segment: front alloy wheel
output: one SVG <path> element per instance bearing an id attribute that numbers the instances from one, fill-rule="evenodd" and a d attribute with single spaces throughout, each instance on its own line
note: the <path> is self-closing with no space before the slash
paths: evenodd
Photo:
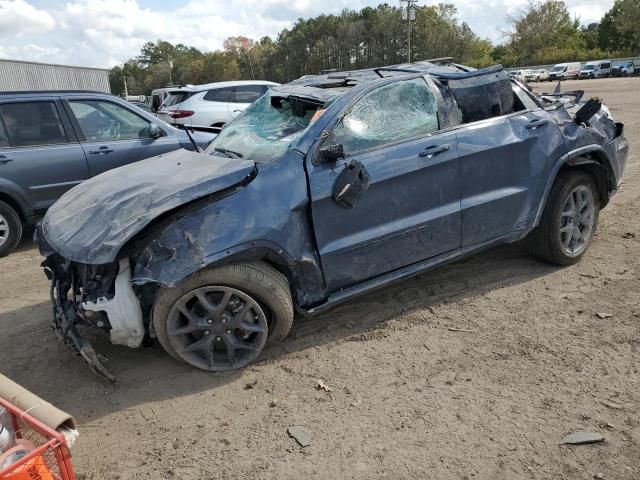
<path id="1" fill-rule="evenodd" d="M 291 329 L 294 313 L 288 280 L 282 273 L 261 261 L 225 265 L 215 268 L 205 268 L 191 275 L 174 287 L 161 287 L 157 293 L 152 314 L 154 331 L 162 347 L 174 358 L 206 371 L 224 371 L 242 368 L 258 358 L 264 347 L 284 339 Z"/>
<path id="2" fill-rule="evenodd" d="M 240 290 L 224 286 L 206 286 L 187 293 L 175 303 L 169 315 L 167 331 L 171 345 L 177 354 L 188 363 L 204 370 L 221 371 L 241 368 L 257 358 L 266 343 L 268 332 L 267 320 L 264 311 L 255 299 Z"/>

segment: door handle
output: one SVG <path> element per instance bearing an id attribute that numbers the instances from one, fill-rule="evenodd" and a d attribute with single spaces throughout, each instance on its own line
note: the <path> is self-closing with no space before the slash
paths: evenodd
<path id="1" fill-rule="evenodd" d="M 425 158 L 423 157 L 431 158 L 441 153 L 449 151 L 451 147 L 449 144 L 440 145 L 440 146 L 433 145 L 426 147 L 424 151 L 419 153 L 419 157 Z"/>
<path id="2" fill-rule="evenodd" d="M 525 126 L 526 129 L 537 129 L 537 128 L 548 124 L 548 120 L 546 119 L 535 119 Z"/>
<path id="3" fill-rule="evenodd" d="M 104 146 L 102 147 L 101 147 L 97 150 L 90 150 L 89 153 L 92 154 L 101 154 L 99 155 L 111 153 L 115 150 L 109 148 L 105 146 Z"/>
<path id="4" fill-rule="evenodd" d="M 0 165 L 3 165 L 9 163 L 13 161 L 14 160 L 3 155 L 0 155 Z"/>
<path id="5" fill-rule="evenodd" d="M 240 113 L 244 110 L 239 109 L 235 109 L 234 108 L 233 113 Z"/>

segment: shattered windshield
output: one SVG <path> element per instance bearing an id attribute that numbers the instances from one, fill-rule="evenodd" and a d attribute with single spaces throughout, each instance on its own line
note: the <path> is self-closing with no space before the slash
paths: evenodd
<path id="1" fill-rule="evenodd" d="M 322 102 L 290 96 L 285 96 L 279 92 L 270 91 L 254 103 L 232 122 L 224 128 L 207 149 L 208 154 L 236 158 L 245 158 L 260 162 L 264 162 L 281 156 L 304 132 L 312 122 L 316 120 L 323 111 L 324 106 Z"/>

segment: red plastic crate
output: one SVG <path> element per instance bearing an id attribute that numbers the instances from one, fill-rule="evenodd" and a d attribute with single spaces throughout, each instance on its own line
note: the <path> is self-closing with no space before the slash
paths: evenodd
<path id="1" fill-rule="evenodd" d="M 71 453 L 62 434 L 45 425 L 40 421 L 0 397 L 0 406 L 4 407 L 11 415 L 13 422 L 13 428 L 16 434 L 16 439 L 28 440 L 34 443 L 37 448 L 14 464 L 5 469 L 0 470 L 0 480 L 18 478 L 47 480 L 47 473 L 54 480 L 75 480 L 71 459 Z M 24 465 L 30 465 L 25 470 Z"/>

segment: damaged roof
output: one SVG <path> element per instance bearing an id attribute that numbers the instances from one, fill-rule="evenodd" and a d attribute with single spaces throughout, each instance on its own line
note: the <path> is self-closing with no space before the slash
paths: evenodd
<path id="1" fill-rule="evenodd" d="M 286 84 L 273 87 L 271 91 L 287 96 L 293 96 L 315 100 L 325 103 L 330 101 L 341 95 L 353 86 L 377 80 L 384 77 L 421 73 L 430 74 L 438 77 L 456 79 L 462 77 L 473 76 L 475 72 L 488 73 L 489 70 L 501 71 L 503 67 L 499 65 L 487 69 L 479 70 L 450 62 L 451 58 L 442 58 L 388 66 L 341 72 L 333 72 L 317 75 L 307 75 Z"/>

